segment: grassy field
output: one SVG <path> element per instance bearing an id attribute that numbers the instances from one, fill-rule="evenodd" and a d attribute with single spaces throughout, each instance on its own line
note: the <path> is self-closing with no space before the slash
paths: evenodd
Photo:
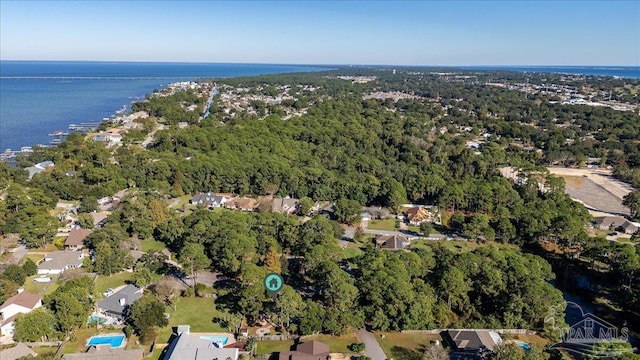
<path id="1" fill-rule="evenodd" d="M 478 243 L 474 241 L 442 241 L 420 240 L 413 241 L 411 246 L 415 248 L 426 247 L 441 246 L 455 253 L 460 253 L 474 250 L 480 247 L 487 246 L 498 243 L 489 242 L 485 243 Z"/>
<path id="2" fill-rule="evenodd" d="M 62 353 L 65 354 L 80 352 L 84 352 L 87 348 L 87 342 L 90 337 L 99 333 L 98 329 L 92 328 L 85 328 L 83 329 L 79 329 L 75 331 L 71 341 L 67 342 L 64 347 Z M 114 333 L 118 331 L 113 330 L 106 331 L 104 332 L 110 332 Z"/>
<path id="3" fill-rule="evenodd" d="M 290 351 L 294 343 L 294 340 L 285 340 L 283 341 L 258 341 L 256 344 L 256 354 L 270 354 L 275 352 Z"/>
<path id="4" fill-rule="evenodd" d="M 52 244 L 48 244 L 43 248 L 41 247 L 37 248 L 33 248 L 28 251 L 28 253 L 49 252 L 60 250 L 54 245 Z"/>
<path id="5" fill-rule="evenodd" d="M 108 276 L 104 275 L 99 275 L 97 280 L 95 284 L 95 290 L 96 294 L 102 294 L 105 290 L 110 288 L 114 289 L 119 286 L 124 285 L 127 280 L 131 280 L 134 274 L 124 271 L 119 273 Z"/>
<path id="6" fill-rule="evenodd" d="M 44 258 L 44 255 L 40 254 L 31 254 L 27 253 L 22 260 L 22 262 L 26 261 L 26 259 L 30 259 L 36 264 Z"/>
<path id="7" fill-rule="evenodd" d="M 142 240 L 140 241 L 141 245 L 139 250 L 144 252 L 159 251 L 160 251 L 166 247 L 164 243 L 161 242 L 154 239 L 145 239 L 147 240 Z"/>
<path id="8" fill-rule="evenodd" d="M 348 349 L 348 345 L 359 342 L 354 332 L 349 334 L 341 335 L 342 336 L 322 335 L 315 335 L 303 338 L 302 342 L 308 341 L 315 340 L 328 344 L 330 347 L 330 352 L 335 353 L 353 353 Z"/>
<path id="9" fill-rule="evenodd" d="M 351 243 L 351 242 L 347 245 L 347 249 L 343 249 L 343 254 L 345 259 L 348 259 L 353 258 L 359 256 L 362 252 L 361 246 L 363 246 L 363 244 Z"/>
<path id="10" fill-rule="evenodd" d="M 423 348 L 430 345 L 430 342 L 436 340 L 443 340 L 439 334 L 434 334 L 412 333 L 413 334 L 394 332 L 376 332 L 375 336 L 388 358 L 392 358 L 395 360 L 422 360 L 423 356 Z"/>
<path id="11" fill-rule="evenodd" d="M 32 347 L 32 350 L 38 354 L 38 355 L 49 356 L 49 354 L 52 358 L 58 348 L 57 346 L 53 346 L 49 347 L 47 346 L 44 346 L 40 347 Z"/>
<path id="12" fill-rule="evenodd" d="M 176 298 L 176 305 L 177 311 L 174 311 L 172 307 L 167 307 L 166 312 L 170 314 L 169 324 L 170 325 L 160 330 L 157 339 L 157 343 L 166 343 L 172 335 L 172 327 L 176 327 L 180 325 L 186 324 L 190 325 L 191 332 L 228 332 L 228 329 L 220 327 L 222 326 L 212 320 L 215 318 L 222 318 L 226 314 L 216 309 L 213 299 L 209 298 L 201 298 L 193 297 L 191 298 Z"/>
<path id="13" fill-rule="evenodd" d="M 59 285 L 55 276 L 50 283 L 43 283 L 35 282 L 34 279 L 39 277 L 39 275 L 34 275 L 26 278 L 25 284 L 23 286 L 24 290 L 34 294 L 46 295 L 52 293 Z"/>
<path id="14" fill-rule="evenodd" d="M 395 224 L 396 219 L 394 218 L 389 218 L 387 219 L 373 220 L 369 222 L 367 228 L 377 230 L 392 231 L 396 231 Z"/>

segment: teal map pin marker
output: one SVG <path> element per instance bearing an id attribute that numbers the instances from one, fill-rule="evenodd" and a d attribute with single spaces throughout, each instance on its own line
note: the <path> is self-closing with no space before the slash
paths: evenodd
<path id="1" fill-rule="evenodd" d="M 265 287 L 269 292 L 274 299 L 282 288 L 284 284 L 283 278 L 280 274 L 274 273 L 269 273 L 265 278 L 264 283 Z"/>

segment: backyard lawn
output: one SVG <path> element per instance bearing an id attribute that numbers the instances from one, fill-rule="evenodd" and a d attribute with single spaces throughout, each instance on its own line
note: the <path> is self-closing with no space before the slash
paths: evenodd
<path id="1" fill-rule="evenodd" d="M 150 239 L 141 240 L 140 243 L 141 244 L 139 250 L 144 252 L 159 251 L 163 250 L 163 249 L 167 246 L 163 243 L 152 238 Z"/>
<path id="2" fill-rule="evenodd" d="M 26 278 L 25 282 L 23 286 L 24 290 L 31 293 L 43 295 L 52 293 L 58 286 L 57 276 L 52 276 L 52 281 L 48 283 L 43 283 L 35 282 L 34 279 L 39 277 L 39 275 L 34 275 Z"/>
<path id="3" fill-rule="evenodd" d="M 335 353 L 352 353 L 348 348 L 348 346 L 354 343 L 358 343 L 358 340 L 354 332 L 340 336 L 324 335 L 321 334 L 305 337 L 300 341 L 303 342 L 315 340 L 328 344 L 330 347 L 330 352 Z"/>
<path id="4" fill-rule="evenodd" d="M 437 334 L 413 333 L 385 332 L 376 332 L 375 336 L 388 358 L 392 358 L 398 360 L 423 360 L 423 348 L 429 346 L 431 341 L 438 340 L 442 341 L 441 335 Z"/>
<path id="5" fill-rule="evenodd" d="M 192 297 L 188 298 L 181 297 L 175 299 L 177 311 L 174 311 L 172 307 L 167 307 L 166 312 L 170 314 L 169 322 L 168 326 L 160 330 L 157 339 L 156 343 L 167 343 L 173 331 L 173 327 L 180 325 L 190 325 L 190 332 L 229 332 L 228 329 L 224 328 L 219 324 L 213 321 L 214 318 L 221 318 L 225 316 L 225 313 L 216 309 L 213 299 L 207 298 Z"/>
<path id="6" fill-rule="evenodd" d="M 369 229 L 379 230 L 392 231 L 396 231 L 395 225 L 396 219 L 392 217 L 393 218 L 374 220 L 370 221 L 367 227 Z"/>
<path id="7" fill-rule="evenodd" d="M 256 354 L 270 354 L 276 352 L 290 351 L 294 343 L 294 340 L 284 340 L 282 341 L 258 341 L 256 347 Z"/>
<path id="8" fill-rule="evenodd" d="M 99 275 L 95 283 L 95 293 L 101 295 L 105 290 L 110 288 L 114 289 L 122 285 L 125 285 L 126 280 L 131 280 L 133 276 L 133 273 L 124 271 L 119 273 L 107 276 L 108 275 Z"/>

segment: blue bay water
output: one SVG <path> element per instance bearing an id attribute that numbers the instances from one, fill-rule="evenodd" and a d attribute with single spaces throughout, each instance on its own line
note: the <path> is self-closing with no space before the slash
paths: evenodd
<path id="1" fill-rule="evenodd" d="M 640 78 L 640 66 L 464 66 L 460 69 L 475 70 L 488 70 L 511 71 L 519 72 L 542 73 L 574 74 L 579 75 L 606 76 L 613 76 L 623 78 Z"/>
<path id="2" fill-rule="evenodd" d="M 48 144 L 51 139 L 48 134 L 57 130 L 67 131 L 69 124 L 85 122 L 96 122 L 112 115 L 124 105 L 129 105 L 132 101 L 143 99 L 144 95 L 174 82 L 204 78 L 217 78 L 255 75 L 326 70 L 326 68 L 307 66 L 244 64 L 152 63 L 65 62 L 44 62 L 0 61 L 0 152 L 8 148 L 16 150 L 23 146 L 30 146 L 38 144 Z"/>

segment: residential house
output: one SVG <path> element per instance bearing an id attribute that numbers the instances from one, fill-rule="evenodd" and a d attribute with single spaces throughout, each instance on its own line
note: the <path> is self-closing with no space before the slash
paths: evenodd
<path id="1" fill-rule="evenodd" d="M 98 312 L 104 315 L 120 321 L 124 320 L 124 313 L 128 307 L 143 296 L 143 289 L 139 288 L 132 284 L 128 284 L 117 292 L 101 300 L 98 304 Z"/>
<path id="2" fill-rule="evenodd" d="M 224 205 L 228 208 L 236 210 L 247 211 L 253 211 L 257 208 L 259 204 L 258 200 L 252 198 L 242 197 L 240 198 L 236 198 L 229 201 Z"/>
<path id="3" fill-rule="evenodd" d="M 62 360 L 134 360 L 143 360 L 143 349 L 138 349 L 128 350 L 120 348 L 112 348 L 109 346 L 91 346 L 85 353 L 76 353 L 66 354 L 62 356 Z"/>
<path id="4" fill-rule="evenodd" d="M 95 211 L 90 213 L 93 219 L 94 228 L 95 227 L 102 227 L 105 223 L 108 215 L 102 212 L 95 212 Z"/>
<path id="5" fill-rule="evenodd" d="M 37 354 L 26 345 L 23 343 L 18 343 L 16 346 L 11 348 L 0 351 L 0 359 L 5 360 L 16 360 L 27 357 L 35 357 Z"/>
<path id="6" fill-rule="evenodd" d="M 330 360 L 330 352 L 329 345 L 314 340 L 309 342 L 302 343 L 297 345 L 296 351 L 292 351 L 280 352 L 278 358 L 280 360 Z"/>
<path id="7" fill-rule="evenodd" d="M 623 217 L 615 216 L 603 216 L 599 217 L 594 217 L 594 224 L 596 228 L 604 230 L 613 230 L 622 225 L 626 221 Z"/>
<path id="8" fill-rule="evenodd" d="M 68 269 L 74 269 L 82 266 L 84 256 L 81 252 L 64 250 L 66 251 L 56 251 L 45 254 L 45 260 L 38 264 L 38 275 L 46 275 L 48 274 L 57 275 Z"/>
<path id="9" fill-rule="evenodd" d="M 17 294 L 7 299 L 0 307 L 0 333 L 4 336 L 12 336 L 14 331 L 14 321 L 19 314 L 26 314 L 42 306 L 41 296 L 19 289 Z"/>
<path id="10" fill-rule="evenodd" d="M 418 226 L 423 222 L 427 221 L 431 221 L 432 217 L 429 211 L 423 207 L 413 207 L 409 208 L 406 212 L 406 219 L 410 224 Z"/>
<path id="11" fill-rule="evenodd" d="M 272 211 L 284 214 L 295 214 L 298 210 L 299 201 L 298 199 L 286 197 L 287 198 L 273 198 L 273 206 Z"/>
<path id="12" fill-rule="evenodd" d="M 218 347 L 214 342 L 190 335 L 188 326 L 182 325 L 178 327 L 178 336 L 169 344 L 164 357 L 165 360 L 196 360 L 203 359 L 238 360 L 239 352 L 239 348 L 226 348 Z"/>
<path id="13" fill-rule="evenodd" d="M 123 136 L 118 133 L 114 132 L 103 132 L 96 134 L 93 139 L 95 141 L 104 143 L 107 147 L 112 147 L 118 145 L 122 143 L 122 137 Z"/>
<path id="14" fill-rule="evenodd" d="M 378 235 L 375 240 L 377 248 L 387 250 L 402 250 L 410 245 L 410 240 L 406 236 L 400 235 Z"/>
<path id="15" fill-rule="evenodd" d="M 388 209 L 380 207 L 364 207 L 362 213 L 368 212 L 371 220 L 378 219 L 384 219 L 389 217 L 390 215 Z M 364 220 L 364 216 L 362 219 Z"/>
<path id="16" fill-rule="evenodd" d="M 55 166 L 54 162 L 50 161 L 44 161 L 27 168 L 25 169 L 29 172 L 28 177 L 30 180 L 36 174 L 44 171 L 48 168 L 53 167 Z"/>
<path id="17" fill-rule="evenodd" d="M 639 230 L 640 226 L 640 224 L 629 221 L 625 221 L 619 228 L 621 231 L 627 234 L 633 234 Z"/>
<path id="18" fill-rule="evenodd" d="M 80 228 L 76 228 L 71 230 L 64 244 L 65 249 L 70 250 L 78 251 L 84 248 L 84 241 L 91 232 L 91 230 L 87 229 Z"/>
<path id="19" fill-rule="evenodd" d="M 448 343 L 451 345 L 452 351 L 478 354 L 496 351 L 495 350 L 498 345 L 502 344 L 502 340 L 500 336 L 497 332 L 486 330 L 447 330 Z"/>
<path id="20" fill-rule="evenodd" d="M 368 210 L 363 210 L 360 215 L 361 221 L 366 222 L 370 221 L 372 219 L 372 215 L 370 211 Z"/>
<path id="21" fill-rule="evenodd" d="M 190 202 L 191 204 L 198 205 L 204 205 L 210 208 L 216 208 L 222 206 L 230 200 L 235 197 L 231 194 L 218 194 L 210 192 L 206 192 L 208 193 L 203 193 L 194 195 Z"/>

